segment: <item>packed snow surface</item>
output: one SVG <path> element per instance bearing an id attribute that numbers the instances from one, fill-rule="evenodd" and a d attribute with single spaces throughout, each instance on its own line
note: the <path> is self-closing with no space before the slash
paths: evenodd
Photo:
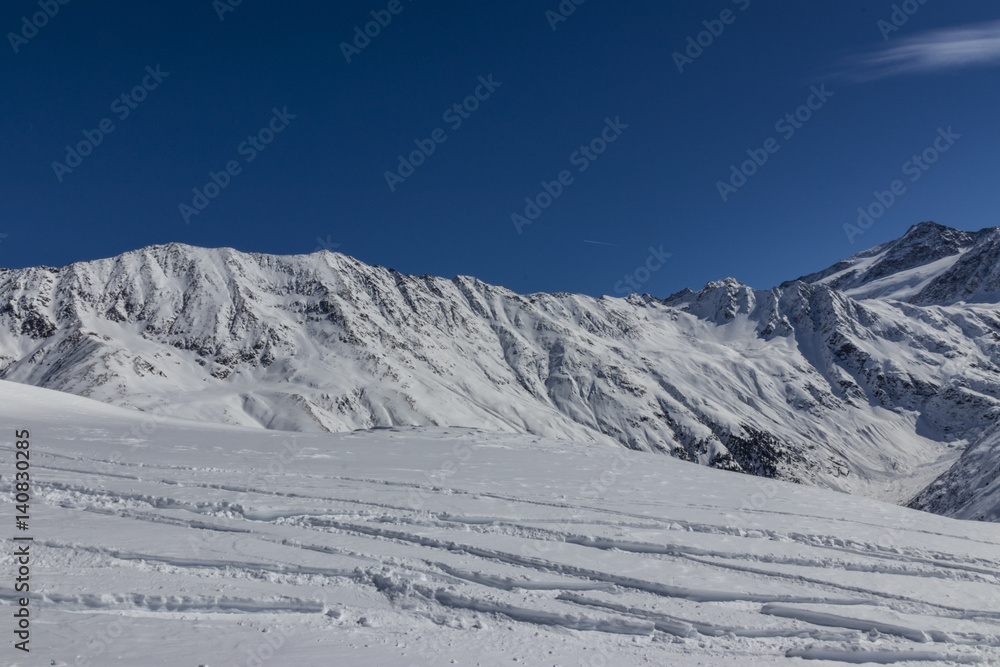
<path id="1" fill-rule="evenodd" d="M 818 488 L 748 476 L 597 442 L 577 442 L 467 428 L 398 427 L 333 434 L 287 433 L 158 417 L 44 389 L 0 382 L 0 419 L 8 430 L 0 446 L 0 522 L 4 537 L 0 618 L 12 625 L 13 429 L 31 431 L 32 634 L 30 655 L 14 650 L 9 638 L 0 651 L 2 665 L 135 665 L 168 667 L 207 665 L 494 666 L 857 664 L 1000 664 L 1000 525 L 955 520 Z"/>

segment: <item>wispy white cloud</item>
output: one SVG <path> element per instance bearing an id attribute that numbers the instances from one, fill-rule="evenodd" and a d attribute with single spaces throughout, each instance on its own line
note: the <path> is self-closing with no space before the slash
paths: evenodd
<path id="1" fill-rule="evenodd" d="M 592 244 L 597 245 L 602 245 L 615 247 L 619 247 L 618 244 L 597 241 L 587 240 L 583 240 L 584 243 Z"/>
<path id="2" fill-rule="evenodd" d="M 903 39 L 892 45 L 852 57 L 844 62 L 840 75 L 856 81 L 871 81 L 900 75 L 938 72 L 966 68 L 1000 65 L 1000 21 L 935 30 Z"/>

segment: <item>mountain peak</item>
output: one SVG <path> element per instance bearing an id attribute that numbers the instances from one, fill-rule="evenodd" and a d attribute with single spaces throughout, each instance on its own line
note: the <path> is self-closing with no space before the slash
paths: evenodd
<path id="1" fill-rule="evenodd" d="M 953 232 L 959 231 L 932 221 L 924 221 L 911 226 L 901 238 L 906 238 L 915 235 L 922 235 L 930 233 L 939 233 L 948 231 Z"/>
<path id="2" fill-rule="evenodd" d="M 1000 228 L 987 228 L 974 232 L 961 231 L 929 220 L 910 227 L 902 237 L 859 253 L 824 270 L 801 278 L 806 283 L 828 287 L 859 299 L 875 298 L 900 300 L 923 305 L 948 305 L 976 300 L 996 302 L 1000 293 Z"/>
<path id="3" fill-rule="evenodd" d="M 727 288 L 743 288 L 750 289 L 748 286 L 735 278 L 731 277 L 726 277 L 724 279 L 707 283 L 704 289 L 709 290 Z"/>

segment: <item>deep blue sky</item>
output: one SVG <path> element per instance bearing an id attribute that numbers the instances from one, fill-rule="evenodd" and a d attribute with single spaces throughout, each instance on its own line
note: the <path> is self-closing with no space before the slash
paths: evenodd
<path id="1" fill-rule="evenodd" d="M 553 31 L 546 15 L 560 0 L 456 2 L 401 0 L 403 11 L 348 64 L 340 46 L 388 0 L 283 3 L 245 0 L 221 20 L 212 0 L 112 3 L 69 2 L 15 52 L 9 34 L 0 47 L 0 197 L 0 266 L 61 265 L 170 241 L 279 254 L 312 252 L 320 239 L 359 259 L 414 274 L 470 274 L 521 292 L 556 291 L 615 294 L 615 283 L 645 263 L 652 245 L 673 256 L 640 287 L 659 296 L 731 275 L 758 288 L 770 287 L 892 238 L 923 219 L 970 230 L 999 224 L 1000 102 L 993 37 L 975 43 L 986 52 L 959 67 L 946 53 L 969 35 L 941 30 L 997 21 L 996 0 L 929 1 L 886 41 L 877 23 L 892 16 L 892 2 L 781 3 L 758 0 L 678 2 L 588 0 Z M 950 125 L 962 137 L 853 245 L 842 227 L 901 175 L 902 165 Z M 534 224 L 517 233 L 510 216 L 567 168 L 575 179 Z M 716 185 L 771 136 L 782 148 L 725 203 Z M 383 174 L 439 127 L 448 137 L 415 173 L 391 193 Z M 243 171 L 188 225 L 178 208 L 232 159 Z M 107 117 L 116 127 L 60 184 L 52 165 Z M 679 72 L 672 55 L 728 8 L 735 18 L 699 57 Z M 629 128 L 582 174 L 569 158 L 617 116 Z M 787 141 L 774 123 L 807 101 L 811 86 L 824 83 L 834 95 Z M 477 77 L 490 75 L 502 85 L 455 131 L 442 117 L 443 111 L 477 91 Z M 297 117 L 250 164 L 237 148 L 284 107 Z M 123 121 L 111 105 L 157 66 L 169 74 Z M 22 18 L 40 11 L 36 0 L 8 0 L 0 11 L 2 32 L 21 32 Z M 872 70 L 872 58 L 887 48 L 889 69 Z"/>

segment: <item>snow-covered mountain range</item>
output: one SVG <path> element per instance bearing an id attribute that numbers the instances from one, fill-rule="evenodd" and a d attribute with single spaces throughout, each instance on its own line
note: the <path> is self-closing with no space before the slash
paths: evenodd
<path id="1" fill-rule="evenodd" d="M 922 222 L 898 240 L 858 254 L 824 271 L 762 291 L 728 279 L 661 299 L 646 294 L 620 299 L 561 294 L 522 295 L 466 277 L 407 276 L 328 251 L 302 256 L 273 256 L 171 244 L 63 267 L 0 271 L 0 378 L 173 416 L 240 425 L 311 432 L 394 426 L 461 426 L 617 445 L 676 456 L 706 465 L 858 493 L 968 518 L 1000 519 L 996 474 L 1000 457 L 995 425 L 1000 406 L 1000 228 L 968 233 Z"/>

